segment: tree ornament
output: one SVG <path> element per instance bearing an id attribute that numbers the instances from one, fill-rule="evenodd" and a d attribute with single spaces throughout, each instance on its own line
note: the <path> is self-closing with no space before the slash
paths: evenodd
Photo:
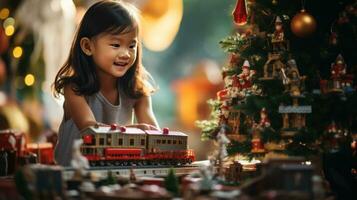
<path id="1" fill-rule="evenodd" d="M 247 22 L 248 14 L 246 0 L 237 0 L 237 3 L 235 8 L 232 14 L 233 14 L 234 22 L 238 25 L 245 25 Z"/>
<path id="2" fill-rule="evenodd" d="M 302 9 L 299 13 L 294 16 L 291 22 L 291 29 L 294 34 L 299 37 L 303 37 L 301 38 L 307 37 L 314 33 L 316 29 L 316 21 L 313 16 L 309 14 L 306 10 Z"/>
<path id="3" fill-rule="evenodd" d="M 272 0 L 272 3 L 273 5 L 277 5 L 278 1 L 276 0 Z"/>

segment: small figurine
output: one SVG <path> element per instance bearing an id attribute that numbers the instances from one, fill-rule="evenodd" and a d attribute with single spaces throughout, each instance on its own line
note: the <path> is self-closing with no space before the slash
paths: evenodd
<path id="1" fill-rule="evenodd" d="M 346 65 L 343 58 L 341 54 L 339 54 L 336 59 L 334 63 L 332 63 L 330 68 L 331 72 L 331 81 L 332 83 L 329 88 L 331 92 L 343 92 L 343 88 L 342 83 L 343 85 L 346 74 Z"/>
<path id="2" fill-rule="evenodd" d="M 82 139 L 78 139 L 73 142 L 72 152 L 72 156 L 71 165 L 75 170 L 75 176 L 80 179 L 85 176 L 87 172 L 86 170 L 89 169 L 89 163 L 86 157 L 84 157 L 81 153 L 80 148 L 83 143 L 83 141 Z"/>
<path id="3" fill-rule="evenodd" d="M 263 114 L 261 111 L 261 115 L 265 115 L 263 118 L 263 122 L 262 119 L 258 125 L 255 121 L 253 124 L 251 128 L 252 137 L 251 144 L 252 144 L 251 151 L 253 153 L 263 153 L 265 152 L 264 145 L 261 139 L 261 130 L 266 127 L 263 126 L 268 125 L 267 122 L 266 114 Z M 269 121 L 269 125 L 270 127 L 270 123 Z M 267 111 L 262 111 L 265 112 Z M 262 125 L 260 125 L 261 123 Z M 264 123 L 265 125 L 263 125 Z"/>
<path id="4" fill-rule="evenodd" d="M 222 123 L 226 123 L 227 125 L 229 114 L 230 114 L 229 105 L 229 104 L 227 100 L 223 100 L 225 101 L 222 101 L 222 103 L 220 107 L 220 122 Z"/>
<path id="5" fill-rule="evenodd" d="M 292 96 L 300 96 L 304 86 L 303 81 L 307 78 L 304 76 L 300 76 L 300 74 L 298 68 L 294 59 L 290 59 L 292 60 L 289 60 L 286 69 L 282 70 L 283 78 L 283 84 L 285 85 L 287 93 L 289 91 Z"/>
<path id="6" fill-rule="evenodd" d="M 225 126 L 221 126 L 221 128 L 216 137 L 217 138 L 218 146 L 219 144 L 218 157 L 219 163 L 218 176 L 222 178 L 224 177 L 223 170 L 223 159 L 228 156 L 227 148 L 226 147 L 230 142 L 231 141 L 227 138 L 225 129 L 227 128 Z"/>
<path id="7" fill-rule="evenodd" d="M 285 66 L 281 60 L 281 58 L 280 54 L 273 54 L 269 53 L 268 58 L 264 66 L 264 77 L 260 79 L 263 80 L 270 80 L 278 77 L 279 76 L 279 72 L 284 69 Z"/>
<path id="8" fill-rule="evenodd" d="M 259 127 L 261 128 L 265 128 L 270 127 L 271 123 L 270 125 L 270 119 L 268 117 L 267 113 L 266 108 L 262 108 L 260 114 L 261 120 L 260 118 Z"/>
<path id="9" fill-rule="evenodd" d="M 246 89 L 251 87 L 252 85 L 252 78 L 255 74 L 256 73 L 255 70 L 250 70 L 250 65 L 248 60 L 245 60 L 242 67 L 242 71 L 238 76 L 240 84 L 242 88 L 242 89 Z"/>
<path id="10" fill-rule="evenodd" d="M 220 159 L 224 159 L 228 155 L 226 147 L 230 142 L 230 140 L 226 137 L 225 128 L 227 127 L 222 126 L 220 130 L 217 135 L 217 139 L 219 146 L 219 157 Z"/>
<path id="11" fill-rule="evenodd" d="M 341 79 L 346 73 L 346 65 L 343 58 L 341 54 L 339 54 L 336 59 L 334 63 L 331 64 L 331 78 L 334 80 Z"/>
<path id="12" fill-rule="evenodd" d="M 271 41 L 273 49 L 273 53 L 274 52 L 284 51 L 287 50 L 285 36 L 284 38 L 284 33 L 283 24 L 281 18 L 278 16 L 277 15 L 275 22 L 275 30 L 273 34 L 271 34 Z"/>

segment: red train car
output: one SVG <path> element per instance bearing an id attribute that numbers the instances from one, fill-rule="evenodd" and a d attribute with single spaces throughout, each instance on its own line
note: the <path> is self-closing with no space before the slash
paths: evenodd
<path id="1" fill-rule="evenodd" d="M 143 131 L 137 128 L 125 127 L 119 127 L 115 125 L 109 126 L 93 126 L 86 129 L 81 132 L 81 135 L 84 142 L 81 148 L 82 153 L 89 161 L 92 166 L 99 165 L 103 166 L 108 165 L 178 165 L 190 163 L 195 160 L 194 152 L 190 149 L 188 149 L 187 140 L 188 139 L 187 135 L 181 132 L 174 131 L 170 131 L 166 128 L 161 131 Z"/>

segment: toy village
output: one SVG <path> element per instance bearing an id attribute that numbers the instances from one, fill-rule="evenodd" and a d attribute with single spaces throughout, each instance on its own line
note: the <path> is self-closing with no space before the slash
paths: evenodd
<path id="1" fill-rule="evenodd" d="M 151 0 L 100 1 L 96 0 L 2 0 L 0 4 L 0 111 L 0 200 L 81 199 L 130 200 L 151 199 L 215 200 L 222 199 L 253 200 L 348 200 L 357 199 L 357 95 L 356 91 L 357 61 L 357 0 L 239 0 L 217 1 Z M 110 44 L 104 55 L 90 48 L 99 48 L 102 35 L 97 33 L 93 40 L 80 31 L 88 32 L 105 27 L 120 15 L 130 22 L 130 28 L 140 29 L 140 45 L 134 48 L 130 45 L 130 52 L 139 49 L 136 57 L 130 53 L 121 55 L 127 44 Z M 112 59 L 116 70 L 122 72 L 132 58 L 133 62 L 115 84 L 119 84 L 110 95 L 97 85 L 107 82 L 110 72 L 101 58 Z M 146 90 L 141 71 L 147 70 L 154 83 L 158 83 L 158 90 L 137 100 L 131 98 L 130 91 L 139 84 L 137 92 Z M 63 91 L 68 80 L 84 85 L 72 88 L 75 100 Z M 95 123 L 82 127 L 79 117 L 87 120 L 93 117 Z M 89 69 L 62 66 L 66 63 L 81 63 Z M 77 56 L 76 45 L 83 55 L 80 60 L 69 61 Z M 134 76 L 138 83 L 125 82 L 128 76 Z M 117 31 L 116 24 L 103 31 Z M 138 12 L 142 15 L 137 19 L 132 12 Z M 128 37 L 126 32 L 119 37 Z M 146 69 L 140 68 L 141 61 Z"/>

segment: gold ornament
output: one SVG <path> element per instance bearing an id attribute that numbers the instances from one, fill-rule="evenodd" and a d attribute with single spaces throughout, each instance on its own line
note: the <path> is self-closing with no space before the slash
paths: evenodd
<path id="1" fill-rule="evenodd" d="M 316 31 L 316 21 L 313 16 L 312 16 L 303 9 L 299 12 L 299 13 L 295 15 L 291 21 L 291 29 L 294 34 L 299 37 L 305 37 L 309 36 Z"/>

